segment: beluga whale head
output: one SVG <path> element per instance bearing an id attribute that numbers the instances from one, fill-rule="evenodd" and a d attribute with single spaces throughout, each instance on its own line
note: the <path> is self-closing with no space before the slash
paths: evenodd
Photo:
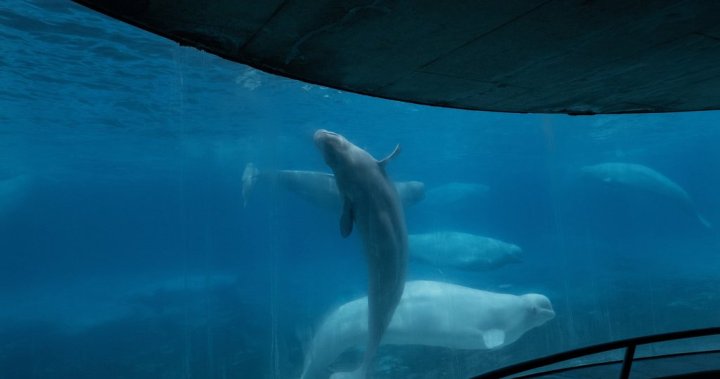
<path id="1" fill-rule="evenodd" d="M 333 170 L 339 166 L 348 155 L 348 151 L 355 147 L 348 140 L 341 135 L 324 129 L 318 129 L 313 136 L 313 140 L 316 146 L 321 152 L 326 163 Z"/>
<path id="2" fill-rule="evenodd" d="M 369 153 L 353 144 L 340 134 L 323 129 L 318 129 L 313 136 L 314 143 L 321 152 L 326 163 L 333 171 L 336 177 L 342 174 L 343 169 L 348 169 L 352 167 L 360 167 L 379 166 L 383 171 L 387 163 L 399 154 L 400 150 L 399 144 L 387 157 L 380 160 L 375 160 Z M 416 192 L 420 193 L 420 198 L 424 197 L 424 184 L 418 182 Z"/>
<path id="3" fill-rule="evenodd" d="M 544 295 L 533 293 L 520 296 L 527 301 L 527 310 L 526 317 L 527 317 L 526 324 L 532 328 L 541 325 L 555 317 L 555 312 L 549 299 Z"/>

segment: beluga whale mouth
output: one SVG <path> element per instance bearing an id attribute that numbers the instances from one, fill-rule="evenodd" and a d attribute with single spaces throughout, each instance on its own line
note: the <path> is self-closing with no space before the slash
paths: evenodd
<path id="1" fill-rule="evenodd" d="M 363 248 L 368 264 L 368 338 L 363 361 L 357 370 L 348 374 L 354 377 L 364 378 L 370 370 L 383 335 L 388 326 L 403 293 L 408 251 L 407 233 L 403 208 L 397 190 L 386 174 L 385 165 L 399 153 L 399 146 L 385 159 L 378 161 L 367 152 L 353 144 L 342 135 L 319 128 L 313 135 L 314 144 L 322 152 L 325 162 L 333 171 L 342 204 L 342 213 L 340 219 L 340 232 L 342 237 L 348 237 L 356 224 L 360 232 Z"/>

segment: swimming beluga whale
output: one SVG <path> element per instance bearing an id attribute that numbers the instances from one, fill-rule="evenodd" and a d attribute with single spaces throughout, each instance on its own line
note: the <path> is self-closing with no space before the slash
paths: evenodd
<path id="1" fill-rule="evenodd" d="M 248 163 L 244 169 L 242 177 L 242 190 L 243 204 L 247 205 L 248 200 L 255 186 L 260 182 L 273 184 L 296 194 L 303 199 L 319 208 L 335 212 L 340 212 L 342 208 L 341 197 L 333 174 L 322 172 L 299 170 L 260 170 L 252 163 Z M 394 183 L 403 206 L 407 207 L 414 205 L 423 200 L 425 193 L 425 184 L 418 181 L 402 181 Z"/>
<path id="2" fill-rule="evenodd" d="M 353 225 L 357 225 L 361 235 L 363 248 L 368 264 L 368 302 L 367 323 L 368 337 L 363 360 L 359 368 L 352 372 L 339 374 L 337 377 L 366 378 L 371 370 L 378 347 L 403 293 L 408 250 L 407 233 L 403 209 L 397 191 L 385 172 L 386 163 L 399 153 L 399 144 L 388 157 L 379 161 L 362 149 L 356 146 L 339 134 L 320 129 L 313 134 L 314 143 L 321 152 L 326 163 L 333 171 L 343 204 L 340 226 L 341 236 L 346 237 L 351 233 Z"/>
<path id="3" fill-rule="evenodd" d="M 518 295 L 490 292 L 448 283 L 431 281 L 412 281 L 407 283 L 400 302 L 382 340 L 382 345 L 418 345 L 470 350 L 499 349 L 515 342 L 526 332 L 543 324 L 556 316 L 549 298 L 543 295 L 534 293 Z M 328 368 L 346 349 L 361 347 L 367 338 L 367 325 L 363 322 L 368 310 L 367 298 L 361 298 L 342 305 L 329 314 L 323 321 L 314 336 L 305 355 L 302 379 L 326 379 L 330 373 Z"/>
<path id="4" fill-rule="evenodd" d="M 508 264 L 521 262 L 522 249 L 517 245 L 492 238 L 468 233 L 449 231 L 437 231 L 437 232 L 418 234 L 410 234 L 408 238 L 410 259 L 424 262 L 440 268 L 446 267 L 472 271 L 492 270 Z"/>
<path id="5" fill-rule="evenodd" d="M 696 209 L 693 201 L 689 194 L 679 185 L 660 173 L 646 166 L 638 164 L 615 162 L 607 162 L 594 165 L 581 167 L 581 174 L 591 177 L 608 185 L 620 186 L 637 189 L 657 194 L 678 203 L 695 216 L 704 227 L 711 229 L 711 225 Z"/>

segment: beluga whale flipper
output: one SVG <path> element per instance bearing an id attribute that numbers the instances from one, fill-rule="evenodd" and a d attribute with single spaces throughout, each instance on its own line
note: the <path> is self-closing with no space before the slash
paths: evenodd
<path id="1" fill-rule="evenodd" d="M 320 129 L 315 132 L 313 137 L 315 145 L 321 151 L 325 161 L 334 173 L 343 204 L 340 220 L 340 232 L 343 237 L 347 237 L 352 231 L 354 224 L 359 228 L 368 265 L 368 338 L 362 363 L 356 371 L 337 376 L 364 378 L 368 376 L 383 335 L 388 326 L 403 293 L 408 251 L 407 233 L 403 208 L 396 189 L 385 172 L 386 163 L 399 153 L 399 146 L 385 159 L 378 161 L 365 151 L 350 142 L 339 134 Z"/>

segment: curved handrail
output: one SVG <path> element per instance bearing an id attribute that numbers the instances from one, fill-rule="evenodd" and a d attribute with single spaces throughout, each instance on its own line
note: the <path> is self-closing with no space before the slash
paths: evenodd
<path id="1" fill-rule="evenodd" d="M 644 336 L 620 340 L 588 346 L 522 362 L 478 375 L 471 379 L 482 379 L 501 378 L 560 362 L 585 356 L 620 349 L 626 349 L 620 378 L 626 378 L 628 377 L 636 346 L 673 340 L 692 338 L 714 335 L 720 335 L 720 327 L 705 328 Z"/>

